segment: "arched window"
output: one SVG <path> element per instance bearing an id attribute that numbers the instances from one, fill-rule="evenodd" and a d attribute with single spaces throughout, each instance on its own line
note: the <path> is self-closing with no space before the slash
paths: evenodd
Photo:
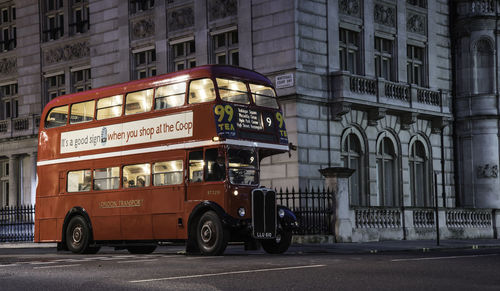
<path id="1" fill-rule="evenodd" d="M 410 178 L 410 182 L 413 205 L 417 207 L 429 207 L 433 206 L 433 201 L 431 193 L 431 180 L 429 160 L 427 156 L 425 147 L 422 142 L 417 140 L 411 146 L 409 160 Z"/>
<path id="2" fill-rule="evenodd" d="M 494 93 L 494 52 L 490 42 L 486 39 L 481 39 L 476 42 L 474 48 L 473 57 L 474 91 L 477 94 Z"/>
<path id="3" fill-rule="evenodd" d="M 379 196 L 380 206 L 398 206 L 399 198 L 397 194 L 398 192 L 398 161 L 393 142 L 387 137 L 383 137 L 379 144 L 377 154 L 377 177 Z"/>
<path id="4" fill-rule="evenodd" d="M 364 170 L 364 163 L 363 152 L 360 141 L 357 135 L 351 132 L 343 140 L 342 150 L 341 154 L 343 162 L 344 167 L 350 168 L 356 170 L 353 174 L 349 179 L 350 204 L 357 206 L 364 206 L 368 205 L 367 200 L 365 193 L 365 186 L 364 179 L 365 175 Z"/>

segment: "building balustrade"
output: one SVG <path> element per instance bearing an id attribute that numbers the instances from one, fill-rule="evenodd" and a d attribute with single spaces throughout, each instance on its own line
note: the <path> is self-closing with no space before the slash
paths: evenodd
<path id="1" fill-rule="evenodd" d="M 446 210 L 446 223 L 447 227 L 452 228 L 468 228 L 466 227 L 482 228 L 491 227 L 492 223 L 492 210 L 476 209 L 455 209 L 451 210 Z"/>
<path id="2" fill-rule="evenodd" d="M 40 122 L 40 115 L 29 115 L 31 116 L 18 117 L 4 120 L 0 120 L 0 139 L 4 139 L 9 138 L 27 136 L 32 136 L 38 134 L 38 129 Z"/>
<path id="3" fill-rule="evenodd" d="M 357 228 L 397 228 L 401 227 L 401 210 L 396 208 L 377 208 L 372 207 L 370 208 L 358 208 L 354 209 L 355 213 L 355 223 Z"/>
<path id="4" fill-rule="evenodd" d="M 435 227 L 435 211 L 432 209 L 413 209 L 412 213 L 413 215 L 413 227 L 418 228 L 431 228 Z"/>
<path id="5" fill-rule="evenodd" d="M 333 74 L 331 79 L 334 99 L 335 103 L 344 101 L 350 104 L 365 107 L 389 107 L 393 110 L 404 112 L 426 111 L 430 114 L 449 115 L 451 112 L 447 101 L 447 93 L 440 90 L 436 90 L 420 87 L 414 84 L 393 82 L 380 78 L 374 78 L 363 76 L 353 75 L 348 72 L 341 71 Z"/>

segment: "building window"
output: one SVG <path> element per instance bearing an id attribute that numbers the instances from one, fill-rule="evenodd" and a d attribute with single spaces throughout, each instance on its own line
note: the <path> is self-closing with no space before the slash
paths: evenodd
<path id="1" fill-rule="evenodd" d="M 64 35 L 64 0 L 44 0 L 43 3 L 44 18 L 43 27 L 43 37 L 44 41 L 56 40 Z"/>
<path id="2" fill-rule="evenodd" d="M 14 49 L 17 45 L 17 33 L 15 24 L 16 14 L 16 8 L 13 6 L 9 6 L 1 8 L 0 23 L 0 51 L 9 51 Z"/>
<path id="3" fill-rule="evenodd" d="M 434 205 L 433 200 L 431 194 L 431 175 L 428 157 L 426 155 L 426 151 L 423 143 L 419 141 L 415 141 L 411 147 L 410 152 L 409 160 L 410 178 L 410 182 L 411 190 L 413 201 L 413 205 L 417 207 L 430 207 Z"/>
<path id="4" fill-rule="evenodd" d="M 140 12 L 149 10 L 154 8 L 155 1 L 153 0 L 130 0 L 130 13 L 133 14 Z"/>
<path id="5" fill-rule="evenodd" d="M 386 79 L 386 80 L 395 81 L 396 74 L 395 73 L 393 56 L 394 46 L 394 41 L 392 40 L 376 37 L 375 40 L 375 66 L 376 76 Z"/>
<path id="6" fill-rule="evenodd" d="M 72 92 L 78 92 L 85 91 L 91 89 L 91 72 L 90 68 L 88 69 L 79 70 L 71 72 L 72 88 Z"/>
<path id="7" fill-rule="evenodd" d="M 407 3 L 411 5 L 416 6 L 423 8 L 427 8 L 427 0 L 407 0 Z"/>
<path id="8" fill-rule="evenodd" d="M 339 33 L 339 53 L 341 70 L 350 72 L 353 74 L 359 74 L 361 70 L 360 69 L 360 49 L 359 33 L 354 31 L 349 30 L 340 28 Z"/>
<path id="9" fill-rule="evenodd" d="M 345 139 L 342 146 L 342 150 L 341 154 L 344 166 L 344 167 L 356 170 L 349 179 L 350 204 L 354 206 L 364 206 L 368 205 L 367 198 L 366 198 L 364 189 L 365 189 L 363 182 L 365 178 L 364 163 L 363 153 L 360 141 L 357 135 L 353 133 L 349 133 Z"/>
<path id="10" fill-rule="evenodd" d="M 425 86 L 424 78 L 425 74 L 424 55 L 424 48 L 416 46 L 408 45 L 407 48 L 407 73 L 408 83 L 415 84 L 419 86 Z"/>
<path id="11" fill-rule="evenodd" d="M 18 117 L 18 89 L 17 82 L 13 84 L 9 84 L 0 86 L 0 97 L 2 102 L 1 115 L 1 119 L 7 119 L 14 118 Z"/>
<path id="12" fill-rule="evenodd" d="M 393 142 L 388 137 L 384 137 L 380 142 L 377 153 L 377 179 L 379 195 L 379 200 L 380 206 L 385 206 L 394 207 L 398 206 L 398 188 L 397 175 L 398 171 L 397 164 L 398 166 L 397 157 L 394 148 Z"/>
<path id="13" fill-rule="evenodd" d="M 174 67 L 175 71 L 183 70 L 183 69 L 195 67 L 196 65 L 195 47 L 195 43 L 194 39 L 189 41 L 172 44 L 171 48 L 172 52 Z"/>
<path id="14" fill-rule="evenodd" d="M 87 32 L 89 29 L 89 10 L 88 1 L 78 0 L 73 0 L 72 9 L 72 23 L 69 24 L 70 28 L 72 34 L 83 33 Z"/>
<path id="15" fill-rule="evenodd" d="M 228 64 L 238 66 L 239 64 L 238 36 L 237 30 L 233 31 L 212 35 L 214 63 L 219 64 Z"/>
<path id="16" fill-rule="evenodd" d="M 138 52 L 133 54 L 134 68 L 134 79 L 140 79 L 153 76 L 156 76 L 156 53 L 155 49 L 151 49 L 153 50 L 149 50 Z"/>
<path id="17" fill-rule="evenodd" d="M 66 94 L 65 81 L 65 77 L 64 73 L 59 75 L 51 76 L 45 78 L 46 88 L 47 88 L 48 100 L 49 101 L 59 96 Z"/>

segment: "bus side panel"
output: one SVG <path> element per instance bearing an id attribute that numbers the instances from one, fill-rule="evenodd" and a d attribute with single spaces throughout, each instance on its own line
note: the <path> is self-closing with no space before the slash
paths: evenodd
<path id="1" fill-rule="evenodd" d="M 153 234 L 155 239 L 174 239 L 178 238 L 177 235 L 179 219 L 182 219 L 182 215 L 177 213 L 182 213 L 182 209 L 185 193 L 185 187 L 183 183 L 179 185 L 169 186 L 157 188 L 151 191 L 152 203 L 152 212 Z"/>
<path id="2" fill-rule="evenodd" d="M 134 189 L 128 189 L 121 193 L 120 201 L 121 217 L 121 227 L 122 239 L 139 240 L 147 240 L 153 238 L 151 211 L 151 191 L 140 188 L 136 188 Z"/>
<path id="3" fill-rule="evenodd" d="M 166 239 L 177 239 L 178 219 L 179 215 L 175 214 L 153 214 L 152 218 L 153 228 L 154 239 L 159 239 L 157 240 Z"/>
<path id="4" fill-rule="evenodd" d="M 51 218 L 53 219 L 43 219 L 39 220 L 40 238 L 40 242 L 47 242 L 60 241 L 60 238 L 57 237 L 60 236 L 59 228 L 57 226 L 57 219 Z"/>
<path id="5" fill-rule="evenodd" d="M 86 206 L 84 206 L 90 218 L 93 230 L 94 240 L 117 240 L 121 239 L 120 219 L 121 213 L 121 209 L 119 208 L 119 204 L 121 193 L 116 191 L 100 191 L 80 196 L 79 200 L 73 199 L 73 203 L 79 203 Z"/>
<path id="6" fill-rule="evenodd" d="M 59 180 L 59 170 L 61 169 L 54 165 L 50 165 L 48 166 L 38 167 L 37 172 L 39 178 L 38 183 L 37 191 L 36 195 L 39 197 L 58 195 L 60 189 Z"/>

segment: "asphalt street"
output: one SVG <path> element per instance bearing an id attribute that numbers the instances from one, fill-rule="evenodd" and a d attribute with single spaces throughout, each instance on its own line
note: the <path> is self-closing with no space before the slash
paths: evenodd
<path id="1" fill-rule="evenodd" d="M 96 255 L 77 255 L 67 252 L 58 252 L 53 248 L 31 249 L 0 249 L 0 290 L 220 290 L 404 290 L 499 290 L 500 248 L 464 249 L 417 251 L 398 251 L 374 253 L 349 253 L 305 251 L 299 248 L 293 248 L 284 255 L 269 255 L 261 251 L 244 252 L 241 246 L 229 246 L 224 255 L 219 257 L 189 256 L 184 255 L 180 246 L 160 247 L 151 255 L 133 255 L 123 251 L 116 251 L 111 248 L 104 248 Z"/>

